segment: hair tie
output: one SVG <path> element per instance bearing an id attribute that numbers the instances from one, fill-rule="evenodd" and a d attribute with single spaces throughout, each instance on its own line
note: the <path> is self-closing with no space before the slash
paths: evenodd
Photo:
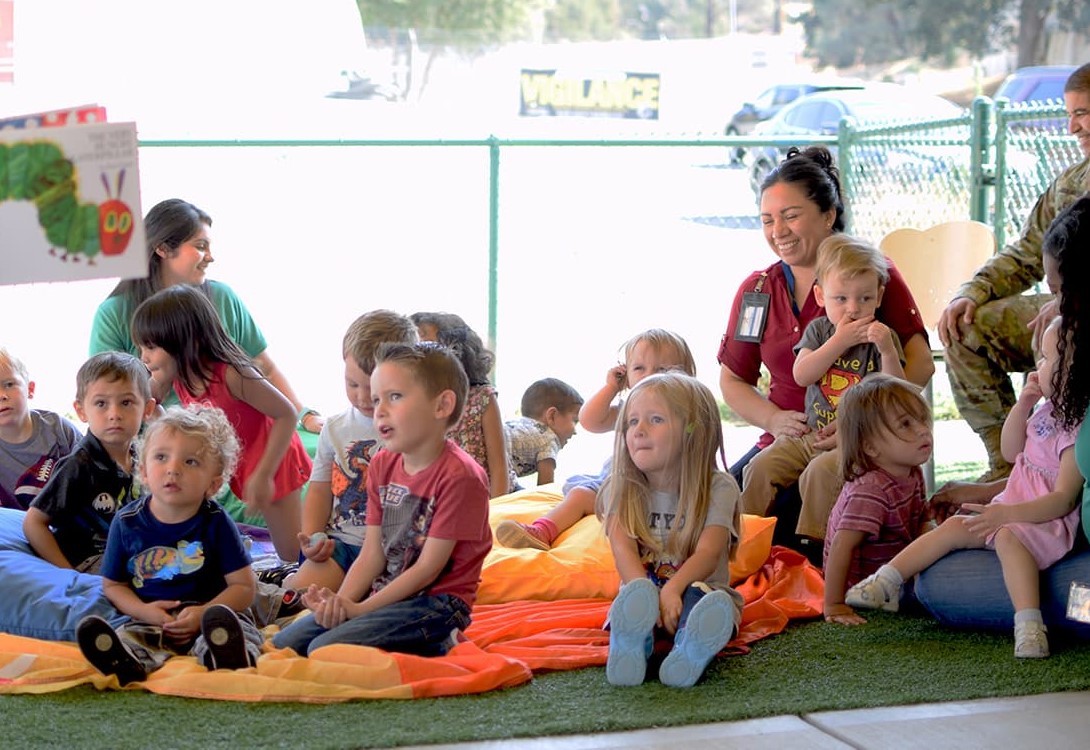
<path id="1" fill-rule="evenodd" d="M 685 428 L 685 433 L 690 435 L 694 432 L 695 428 L 695 422 L 689 422 Z"/>

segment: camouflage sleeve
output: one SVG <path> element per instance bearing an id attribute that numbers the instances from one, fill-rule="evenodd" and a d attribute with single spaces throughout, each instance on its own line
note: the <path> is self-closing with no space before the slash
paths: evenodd
<path id="1" fill-rule="evenodd" d="M 978 305 L 1024 292 L 1043 278 L 1042 243 L 1046 231 L 1057 214 L 1087 190 L 1087 176 L 1090 160 L 1083 160 L 1060 174 L 1041 195 L 1028 216 L 1021 236 L 998 252 L 977 271 L 973 278 L 961 287 L 956 296 L 972 299 Z"/>

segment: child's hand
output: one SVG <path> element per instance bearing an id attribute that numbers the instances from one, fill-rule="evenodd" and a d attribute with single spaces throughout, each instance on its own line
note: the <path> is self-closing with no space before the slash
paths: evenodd
<path id="1" fill-rule="evenodd" d="M 826 622 L 852 626 L 866 623 L 866 619 L 859 615 L 849 606 L 843 603 L 838 604 L 829 604 L 824 606 L 824 617 Z"/>
<path id="2" fill-rule="evenodd" d="M 271 474 L 266 475 L 261 472 L 254 472 L 244 484 L 242 501 L 252 510 L 260 510 L 268 506 L 275 498 L 275 485 Z"/>
<path id="3" fill-rule="evenodd" d="M 306 558 L 316 563 L 321 563 L 327 561 L 332 555 L 335 549 L 335 542 L 327 536 L 322 536 L 317 544 L 312 544 L 311 540 L 314 535 L 310 535 L 300 532 L 297 536 L 301 550 Z"/>
<path id="4" fill-rule="evenodd" d="M 660 591 L 659 602 L 659 620 L 657 624 L 671 634 L 676 633 L 682 610 L 682 597 L 675 592 L 668 582 Z"/>
<path id="5" fill-rule="evenodd" d="M 322 601 L 317 608 L 313 610 L 315 622 L 324 628 L 329 629 L 335 628 L 350 618 L 349 607 L 350 603 L 341 596 L 328 589 L 324 589 Z"/>
<path id="6" fill-rule="evenodd" d="M 892 336 L 889 327 L 879 321 L 875 320 L 866 327 L 866 341 L 876 346 L 883 354 L 889 351 L 894 351 Z"/>
<path id="7" fill-rule="evenodd" d="M 627 376 L 626 365 L 622 364 L 618 364 L 607 372 L 606 386 L 613 389 L 619 393 L 625 389 L 627 382 Z"/>
<path id="8" fill-rule="evenodd" d="M 838 444 L 836 419 L 834 419 L 818 430 L 813 445 L 814 449 L 825 451 L 835 449 Z"/>
<path id="9" fill-rule="evenodd" d="M 1044 396 L 1040 386 L 1039 375 L 1035 370 L 1028 374 L 1018 400 L 1031 404 L 1035 404 Z"/>
<path id="10" fill-rule="evenodd" d="M 168 622 L 174 619 L 174 611 L 181 605 L 181 601 L 161 600 L 146 603 L 137 618 L 152 625 L 164 626 Z"/>
<path id="11" fill-rule="evenodd" d="M 965 515 L 962 521 L 967 529 L 973 534 L 981 539 L 985 539 L 990 535 L 1011 522 L 1010 511 L 1010 506 L 1000 503 L 994 503 L 986 505 L 971 503 L 964 503 L 961 507 L 962 511 L 974 515 Z"/>
<path id="12" fill-rule="evenodd" d="M 859 344 L 872 343 L 869 338 L 869 328 L 875 321 L 873 316 L 868 316 L 857 320 L 853 320 L 845 317 L 836 325 L 836 331 L 834 335 L 838 340 L 838 345 L 846 348 Z"/>
<path id="13" fill-rule="evenodd" d="M 173 619 L 163 624 L 163 630 L 170 638 L 178 640 L 189 640 L 195 637 L 200 631 L 200 623 L 205 607 L 198 605 L 183 608 Z"/>

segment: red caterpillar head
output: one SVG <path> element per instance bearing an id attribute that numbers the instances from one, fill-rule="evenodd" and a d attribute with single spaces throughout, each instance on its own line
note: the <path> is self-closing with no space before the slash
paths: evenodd
<path id="1" fill-rule="evenodd" d="M 125 170 L 119 172 L 116 197 L 99 204 L 99 235 L 101 250 L 104 255 L 117 255 L 123 253 L 127 247 L 133 231 L 133 217 L 131 209 L 120 198 Z M 109 197 L 111 191 L 106 177 L 103 173 L 102 179 Z"/>

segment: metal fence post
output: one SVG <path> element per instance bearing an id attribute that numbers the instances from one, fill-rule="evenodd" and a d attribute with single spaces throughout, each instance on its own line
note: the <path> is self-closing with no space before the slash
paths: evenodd
<path id="1" fill-rule="evenodd" d="M 996 166 L 990 161 L 991 133 L 991 100 L 986 97 L 978 96 L 973 100 L 970 133 L 970 168 L 971 172 L 970 189 L 970 219 L 989 223 L 988 198 L 988 191 L 996 182 Z M 1001 203 L 997 194 L 996 199 L 996 211 Z"/>
<path id="2" fill-rule="evenodd" d="M 497 138 L 492 134 L 488 139 L 490 172 L 489 177 L 489 246 L 488 311 L 488 346 L 493 353 L 497 352 L 498 304 L 498 259 L 499 177 L 500 146 Z M 494 364 L 492 376 L 495 383 L 496 369 Z"/>
<path id="3" fill-rule="evenodd" d="M 844 209 L 844 215 L 845 231 L 852 232 L 852 206 L 854 201 L 855 189 L 851 150 L 854 139 L 855 125 L 853 118 L 845 117 L 840 120 L 838 131 L 838 148 L 837 159 L 841 182 L 842 195 L 841 197 Z"/>
<path id="4" fill-rule="evenodd" d="M 1008 170 L 1007 157 L 1009 125 L 1005 116 L 1009 100 L 1003 98 L 993 103 L 996 126 L 996 136 L 994 146 L 995 159 L 994 188 L 994 215 L 992 221 L 998 248 L 1004 247 L 1006 243 L 1007 203 L 1008 182 L 1010 177 Z"/>

